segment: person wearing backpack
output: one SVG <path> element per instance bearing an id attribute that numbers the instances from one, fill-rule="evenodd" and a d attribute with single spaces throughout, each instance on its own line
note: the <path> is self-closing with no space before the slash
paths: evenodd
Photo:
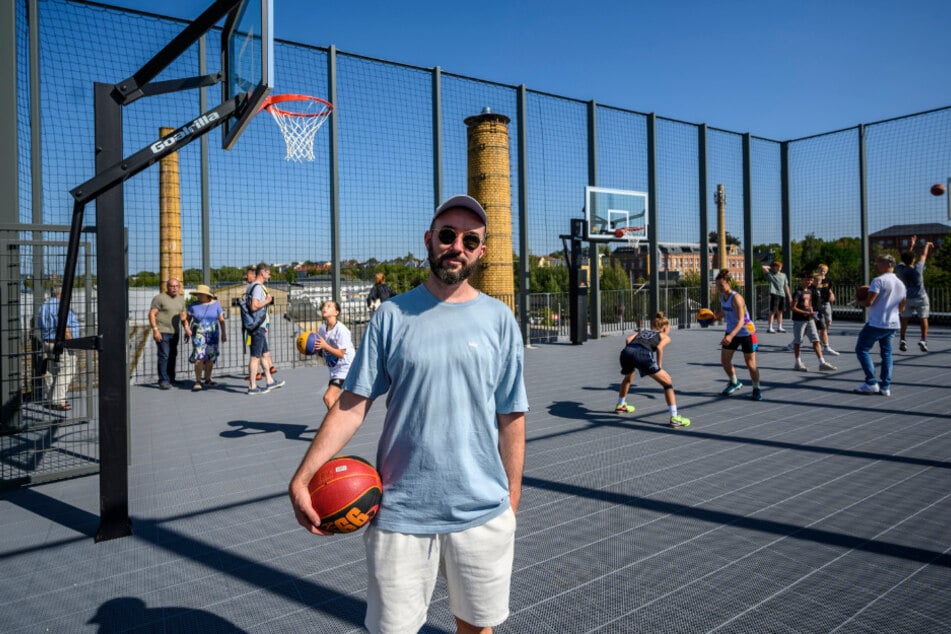
<path id="1" fill-rule="evenodd" d="M 250 346 L 250 338 L 244 326 L 244 313 L 245 304 L 241 303 L 243 321 L 242 322 L 242 339 L 244 353 Z M 246 269 L 245 280 L 247 285 L 254 283 L 257 276 L 257 265 L 252 265 Z M 278 370 L 272 359 L 269 349 L 263 356 L 270 365 L 270 374 L 275 374 Z M 256 376 L 256 380 L 260 380 L 263 375 L 260 370 Z M 249 316 L 248 320 L 251 321 Z"/>
<path id="2" fill-rule="evenodd" d="M 381 303 L 389 299 L 397 294 L 394 290 L 385 283 L 385 276 L 381 271 L 375 274 L 375 282 L 368 294 L 366 301 L 368 307 L 372 313 L 379 307 Z"/>
<path id="3" fill-rule="evenodd" d="M 268 328 L 268 307 L 274 304 L 274 296 L 267 291 L 264 285 L 270 278 L 270 266 L 262 261 L 256 268 L 256 278 L 246 289 L 242 310 L 242 323 L 250 339 L 249 382 L 248 395 L 262 394 L 274 389 L 283 387 L 284 381 L 275 381 L 271 374 L 271 366 L 267 340 Z M 266 380 L 266 386 L 259 388 L 257 384 L 257 375 L 259 367 L 263 367 L 263 376 Z"/>

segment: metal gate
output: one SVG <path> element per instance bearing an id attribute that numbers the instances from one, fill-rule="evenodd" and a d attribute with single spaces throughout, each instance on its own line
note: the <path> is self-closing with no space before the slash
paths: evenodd
<path id="1" fill-rule="evenodd" d="M 0 489 L 96 473 L 99 469 L 99 445 L 98 404 L 96 396 L 97 358 L 95 352 L 83 350 L 66 351 L 58 359 L 44 348 L 44 337 L 37 319 L 44 304 L 50 300 L 64 270 L 69 231 L 66 225 L 0 225 L 0 409 Z M 96 332 L 96 303 L 93 267 L 95 233 L 84 233 L 71 305 L 82 337 Z M 53 393 L 66 399 L 54 402 Z"/>

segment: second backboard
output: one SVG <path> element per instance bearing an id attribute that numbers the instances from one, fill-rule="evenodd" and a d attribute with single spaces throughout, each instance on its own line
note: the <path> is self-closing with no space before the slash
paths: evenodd
<path id="1" fill-rule="evenodd" d="M 588 239 L 595 241 L 608 241 L 637 238 L 646 240 L 648 221 L 647 213 L 648 205 L 648 194 L 643 192 L 587 186 L 585 190 L 585 214 L 588 225 Z"/>

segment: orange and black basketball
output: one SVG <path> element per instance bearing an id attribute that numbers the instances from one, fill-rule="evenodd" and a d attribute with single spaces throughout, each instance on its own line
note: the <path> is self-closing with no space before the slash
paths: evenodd
<path id="1" fill-rule="evenodd" d="M 930 187 L 930 191 L 932 195 L 937 196 L 941 196 L 945 194 L 946 190 L 946 186 L 942 183 L 936 183 Z"/>
<path id="2" fill-rule="evenodd" d="M 856 293 L 856 302 L 862 302 L 866 300 L 869 294 L 869 285 L 862 285 L 857 288 Z"/>
<path id="3" fill-rule="evenodd" d="M 339 456 L 330 460 L 321 467 L 310 481 L 308 488 L 314 508 L 321 519 L 320 529 L 336 533 L 349 533 L 360 529 L 376 516 L 382 497 L 382 483 L 378 472 L 370 463 L 356 456 Z"/>

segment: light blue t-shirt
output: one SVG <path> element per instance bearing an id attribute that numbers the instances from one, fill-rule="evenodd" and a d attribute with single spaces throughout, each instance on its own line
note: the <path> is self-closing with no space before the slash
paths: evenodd
<path id="1" fill-rule="evenodd" d="M 523 341 L 510 308 L 485 294 L 465 303 L 441 302 L 422 285 L 383 303 L 373 315 L 350 370 L 344 389 L 372 399 L 386 393 L 387 411 L 376 460 L 384 485 L 384 496 L 375 524 L 385 530 L 414 534 L 455 532 L 483 524 L 510 508 L 508 483 L 499 452 L 497 414 L 527 412 L 528 406 L 523 377 Z"/>

